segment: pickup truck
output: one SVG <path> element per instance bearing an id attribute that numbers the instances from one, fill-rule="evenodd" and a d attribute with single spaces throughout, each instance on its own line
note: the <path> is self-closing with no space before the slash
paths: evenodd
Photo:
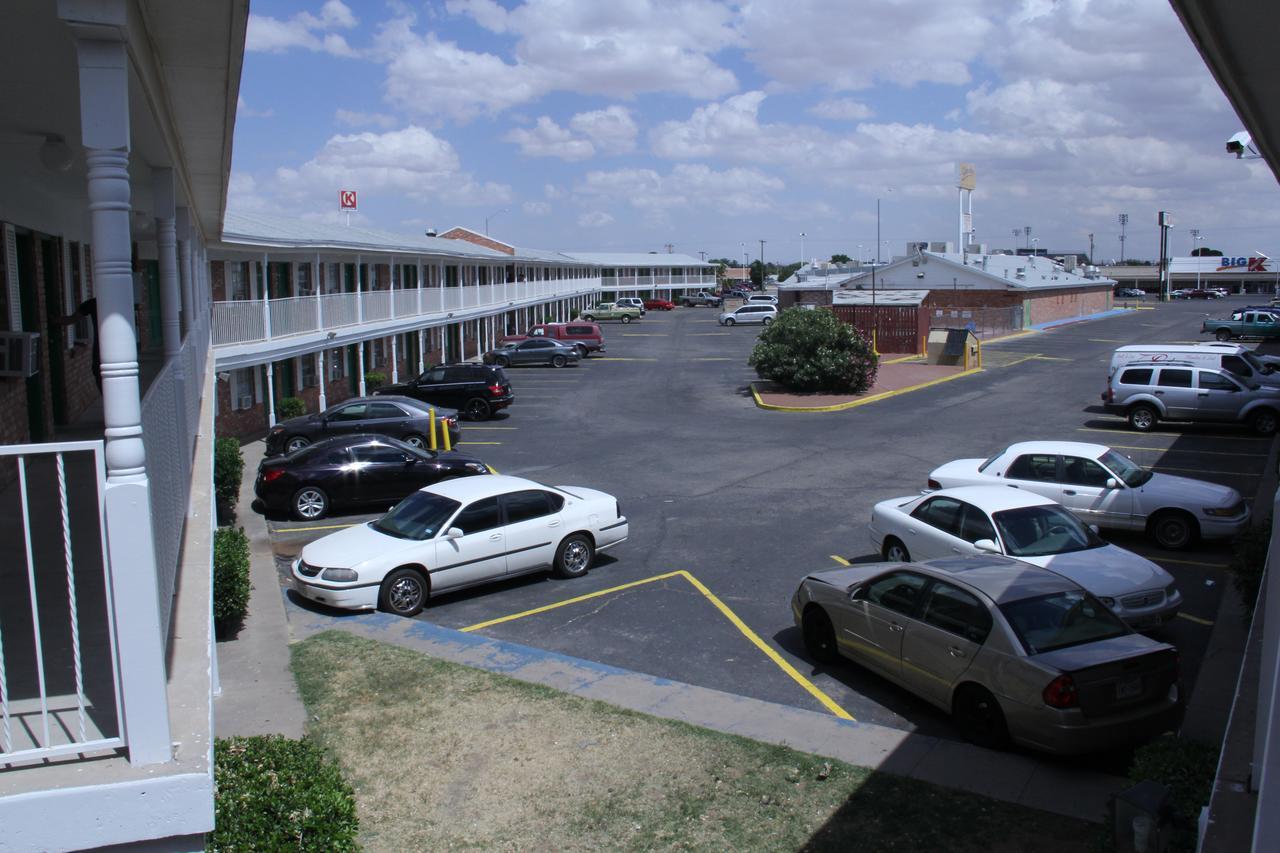
<path id="1" fill-rule="evenodd" d="M 1229 318 L 1209 319 L 1203 320 L 1201 334 L 1213 334 L 1218 341 L 1226 341 L 1236 338 L 1250 337 L 1255 338 L 1280 338 L 1280 314 L 1261 310 L 1246 310 L 1236 312 Z"/>
<path id="2" fill-rule="evenodd" d="M 625 324 L 641 319 L 641 309 L 621 306 L 615 303 L 599 303 L 593 307 L 585 310 L 580 315 L 581 320 L 594 322 L 612 320 L 618 320 Z"/>
<path id="3" fill-rule="evenodd" d="M 679 299 L 679 303 L 684 306 L 689 307 L 700 305 L 714 307 L 721 307 L 723 300 L 721 297 L 707 291 L 700 291 L 693 294 L 688 294 L 682 295 Z"/>

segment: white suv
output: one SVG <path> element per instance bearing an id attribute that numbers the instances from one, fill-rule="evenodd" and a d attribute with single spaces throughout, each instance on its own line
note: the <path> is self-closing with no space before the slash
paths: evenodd
<path id="1" fill-rule="evenodd" d="M 646 312 L 643 301 L 639 298 L 635 297 L 624 297 L 615 300 L 615 304 L 619 307 L 633 308 L 638 310 L 643 317 Z"/>
<path id="2" fill-rule="evenodd" d="M 767 326 L 777 317 L 777 310 L 774 305 L 765 303 L 747 303 L 731 311 L 725 311 L 720 314 L 718 320 L 719 324 L 723 326 L 732 326 L 736 324 L 742 324 L 759 323 Z"/>

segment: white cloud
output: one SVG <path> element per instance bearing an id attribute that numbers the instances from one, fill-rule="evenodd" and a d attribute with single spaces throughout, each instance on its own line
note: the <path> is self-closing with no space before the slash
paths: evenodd
<path id="1" fill-rule="evenodd" d="M 340 124 L 352 127 L 361 127 L 372 126 L 384 129 L 391 129 L 397 122 L 394 116 L 376 112 L 370 113 L 355 111 L 338 108 L 335 112 L 335 120 Z"/>
<path id="2" fill-rule="evenodd" d="M 504 136 L 504 140 L 518 144 L 524 156 L 541 157 L 557 157 L 566 161 L 574 161 L 588 159 L 594 155 L 595 149 L 589 140 L 575 138 L 571 132 L 561 127 L 548 117 L 542 116 L 537 121 L 533 129 L 519 128 L 514 129 Z"/>
<path id="3" fill-rule="evenodd" d="M 250 107 L 243 97 L 238 97 L 236 114 L 237 118 L 268 118 L 273 117 L 275 113 L 274 109 L 270 108 L 263 110 L 256 110 Z"/>
<path id="4" fill-rule="evenodd" d="M 553 208 L 549 202 L 537 201 L 527 201 L 522 204 L 522 212 L 527 215 L 531 216 L 542 217 L 549 216 L 552 212 Z"/>
<path id="5" fill-rule="evenodd" d="M 720 103 L 713 103 L 696 109 L 687 121 L 670 121 L 662 123 L 651 131 L 649 137 L 651 148 L 658 156 L 675 159 L 705 158 L 711 156 L 727 156 L 748 146 L 758 148 L 767 144 L 765 137 L 780 137 L 792 135 L 792 131 L 777 125 L 770 129 L 760 125 L 757 118 L 759 107 L 766 97 L 763 91 L 754 91 L 732 97 Z"/>
<path id="6" fill-rule="evenodd" d="M 323 5 L 318 16 L 307 12 L 300 12 L 286 20 L 253 14 L 249 16 L 246 36 L 245 51 L 283 53 L 295 47 L 315 52 L 323 52 L 342 57 L 352 57 L 356 53 L 336 30 L 354 28 L 358 22 L 351 10 L 340 0 L 327 0 Z"/>
<path id="7" fill-rule="evenodd" d="M 503 140 L 519 144 L 522 155 L 536 157 L 556 157 L 566 161 L 586 160 L 600 151 L 610 153 L 623 153 L 634 150 L 637 128 L 628 111 L 621 107 L 613 106 L 603 110 L 580 113 L 572 117 L 569 123 L 571 130 L 563 127 L 547 116 L 539 117 L 533 128 L 516 128 L 506 134 Z"/>
<path id="8" fill-rule="evenodd" d="M 782 180 L 754 169 L 730 169 L 717 171 L 703 164 L 680 164 L 665 176 L 652 169 L 628 169 L 588 172 L 575 188 L 575 195 L 587 201 L 605 199 L 651 213 L 658 213 L 677 208 L 707 208 L 734 214 L 767 210 L 775 203 L 771 195 L 786 188 Z"/>
<path id="9" fill-rule="evenodd" d="M 570 126 L 573 130 L 585 136 L 601 150 L 611 153 L 625 153 L 634 150 L 638 129 L 630 111 L 623 107 L 615 105 L 602 110 L 579 113 L 571 119 Z"/>
<path id="10" fill-rule="evenodd" d="M 808 113 L 823 118 L 835 120 L 859 120 L 869 118 L 873 115 L 873 111 L 866 105 L 851 99 L 826 99 L 808 108 Z"/>
<path id="11" fill-rule="evenodd" d="M 616 221 L 613 216 L 606 212 L 597 210 L 593 210 L 582 214 L 577 219 L 577 223 L 580 227 L 589 228 L 598 228 L 606 226 Z"/>

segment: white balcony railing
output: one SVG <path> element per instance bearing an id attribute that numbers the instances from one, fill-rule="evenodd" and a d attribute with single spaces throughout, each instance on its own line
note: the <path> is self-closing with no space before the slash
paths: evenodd
<path id="1" fill-rule="evenodd" d="M 364 323 L 420 318 L 424 320 L 439 319 L 439 315 L 471 309 L 500 308 L 510 303 L 521 305 L 600 290 L 598 277 L 546 281 L 514 282 L 462 287 L 433 287 L 304 296 L 269 300 L 238 300 L 214 302 L 210 337 L 214 346 L 254 343 L 358 325 Z"/>
<path id="2" fill-rule="evenodd" d="M 0 566 L 0 739 L 0 766 L 121 747 L 126 745 L 104 510 L 105 463 L 102 441 L 75 442 L 0 446 L 5 475 L 13 478 L 0 496 L 4 509 L 5 542 L 23 543 Z"/>

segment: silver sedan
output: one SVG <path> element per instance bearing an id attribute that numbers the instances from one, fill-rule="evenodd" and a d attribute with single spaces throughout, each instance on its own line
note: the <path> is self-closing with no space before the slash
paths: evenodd
<path id="1" fill-rule="evenodd" d="M 996 748 L 1012 742 L 1054 753 L 1085 753 L 1137 741 L 1178 727 L 1182 713 L 1177 650 L 1135 632 L 1083 588 L 1054 572 L 997 555 L 940 559 L 925 563 L 875 563 L 813 573 L 802 581 L 792 600 L 793 615 L 811 657 L 828 664 L 847 657 L 951 714 L 964 736 L 976 744 Z"/>

